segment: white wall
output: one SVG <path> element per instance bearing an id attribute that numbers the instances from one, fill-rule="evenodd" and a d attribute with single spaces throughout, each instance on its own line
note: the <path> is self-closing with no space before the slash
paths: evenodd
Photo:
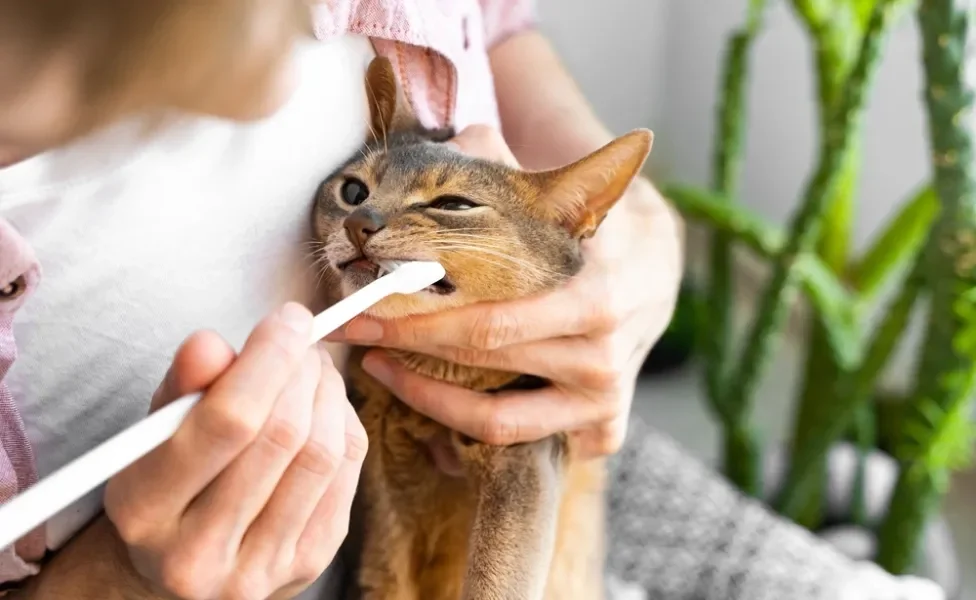
<path id="1" fill-rule="evenodd" d="M 544 26 L 598 111 L 617 132 L 636 126 L 650 126 L 657 134 L 650 162 L 658 177 L 702 184 L 708 184 L 720 60 L 727 36 L 744 18 L 747 0 L 539 0 Z M 749 121 L 742 202 L 775 222 L 786 223 L 812 170 L 817 145 L 812 61 L 809 42 L 787 2 L 771 2 L 764 30 L 754 50 L 749 98 Z M 926 129 L 920 97 L 919 49 L 914 21 L 909 14 L 889 40 L 873 91 L 865 124 L 864 161 L 853 244 L 860 250 L 911 191 L 928 177 Z M 891 372 L 896 386 L 910 376 L 909 359 L 919 334 L 917 323 Z"/>
<path id="2" fill-rule="evenodd" d="M 667 33 L 667 13 L 673 0 L 545 0 L 538 0 L 542 28 L 553 42 L 564 61 L 601 117 L 615 133 L 621 134 L 635 127 L 655 127 L 662 117 Z"/>

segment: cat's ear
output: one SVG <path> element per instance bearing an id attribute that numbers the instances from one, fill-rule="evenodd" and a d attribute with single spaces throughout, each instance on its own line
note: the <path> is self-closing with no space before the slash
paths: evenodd
<path id="1" fill-rule="evenodd" d="M 653 138 L 652 132 L 646 129 L 637 129 L 614 140 L 587 156 L 569 165 L 553 170 L 532 174 L 542 191 L 534 207 L 544 218 L 561 223 L 578 239 L 592 236 L 604 219 L 607 213 L 622 196 L 632 181 L 639 173 L 651 149 Z"/>
<path id="2" fill-rule="evenodd" d="M 409 102 L 402 96 L 392 63 L 386 57 L 378 56 L 371 61 L 367 69 L 366 78 L 366 92 L 370 113 L 371 136 L 375 139 L 383 139 L 392 131 L 411 128 L 416 125 L 417 121 L 409 106 Z"/>

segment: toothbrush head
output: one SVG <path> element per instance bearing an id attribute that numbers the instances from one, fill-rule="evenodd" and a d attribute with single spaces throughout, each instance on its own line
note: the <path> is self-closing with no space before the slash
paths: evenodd
<path id="1" fill-rule="evenodd" d="M 433 261 L 381 261 L 380 266 L 381 272 L 385 271 L 395 278 L 397 287 L 396 292 L 402 294 L 413 294 L 424 290 L 446 277 L 446 272 L 442 265 Z"/>

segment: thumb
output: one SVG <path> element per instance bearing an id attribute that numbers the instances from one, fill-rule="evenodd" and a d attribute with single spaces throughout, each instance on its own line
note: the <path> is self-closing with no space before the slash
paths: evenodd
<path id="1" fill-rule="evenodd" d="M 499 130 L 485 125 L 475 124 L 465 128 L 447 143 L 453 146 L 462 153 L 471 156 L 505 164 L 512 167 L 519 167 L 518 162 Z"/>
<path id="2" fill-rule="evenodd" d="M 152 398 L 150 413 L 187 394 L 204 390 L 219 378 L 233 362 L 236 357 L 236 351 L 221 337 L 213 331 L 199 331 L 186 339 L 175 354 L 173 361 L 163 381 Z"/>

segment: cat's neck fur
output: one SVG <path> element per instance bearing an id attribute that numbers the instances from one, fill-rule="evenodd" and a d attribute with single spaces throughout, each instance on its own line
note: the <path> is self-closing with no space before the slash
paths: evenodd
<path id="1" fill-rule="evenodd" d="M 477 391 L 486 391 L 500 388 L 518 379 L 521 375 L 516 373 L 463 365 L 419 353 L 400 350 L 393 350 L 389 353 L 408 369 L 423 376 Z"/>

